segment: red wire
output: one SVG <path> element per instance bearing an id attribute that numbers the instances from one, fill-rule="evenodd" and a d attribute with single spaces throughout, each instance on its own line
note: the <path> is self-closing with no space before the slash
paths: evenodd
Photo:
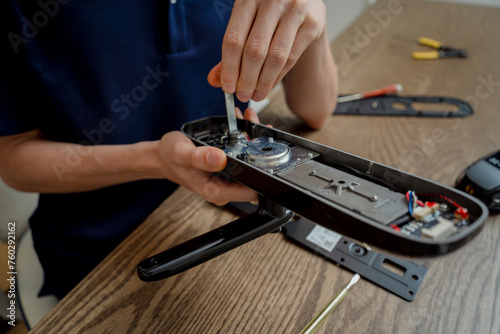
<path id="1" fill-rule="evenodd" d="M 454 201 L 442 195 L 436 194 L 419 194 L 416 196 L 420 196 L 421 195 L 425 197 L 437 197 L 448 202 L 452 204 L 457 208 L 463 208 L 463 207 Z"/>

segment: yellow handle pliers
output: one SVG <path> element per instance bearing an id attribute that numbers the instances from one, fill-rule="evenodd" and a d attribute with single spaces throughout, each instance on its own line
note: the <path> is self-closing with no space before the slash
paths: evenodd
<path id="1" fill-rule="evenodd" d="M 467 58 L 467 51 L 453 48 L 445 46 L 440 42 L 431 38 L 423 37 L 418 38 L 418 42 L 423 45 L 429 46 L 437 50 L 431 51 L 420 51 L 411 53 L 414 59 L 426 60 L 431 59 L 436 59 L 452 57 L 456 57 Z"/>

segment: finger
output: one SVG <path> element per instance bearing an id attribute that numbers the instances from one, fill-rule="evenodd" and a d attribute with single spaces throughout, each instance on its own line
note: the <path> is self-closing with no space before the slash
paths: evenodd
<path id="1" fill-rule="evenodd" d="M 192 167 L 196 169 L 208 172 L 218 172 L 224 169 L 227 163 L 227 159 L 225 153 L 221 150 L 217 148 L 209 147 L 196 147 L 191 153 L 189 158 Z"/>
<path id="2" fill-rule="evenodd" d="M 217 205 L 224 205 L 231 201 L 246 202 L 257 201 L 258 197 L 256 192 L 238 183 L 234 182 L 227 183 L 227 182 L 222 180 L 217 177 L 212 175 L 210 181 L 206 182 L 203 186 L 202 192 L 202 196 L 207 200 Z"/>
<path id="3" fill-rule="evenodd" d="M 262 5 L 265 7 L 259 9 L 254 23 L 247 40 L 242 57 L 241 70 L 237 85 L 237 96 L 240 101 L 247 102 L 254 94 L 255 89 L 260 76 L 262 67 L 268 54 L 268 50 L 276 30 L 280 17 L 281 11 L 276 8 L 269 8 L 275 3 L 271 3 L 271 6 Z"/>
<path id="4" fill-rule="evenodd" d="M 302 26 L 297 32 L 294 42 L 290 51 L 289 58 L 280 72 L 273 84 L 273 88 L 277 85 L 296 63 L 301 56 L 314 39 L 314 35 L 312 31 L 308 29 L 306 29 Z"/>
<path id="5" fill-rule="evenodd" d="M 292 14 L 281 20 L 277 28 L 269 49 L 267 57 L 263 65 L 257 85 L 252 99 L 256 101 L 261 101 L 266 97 L 273 87 L 278 77 L 282 72 L 285 67 L 289 69 L 296 63 L 296 54 L 291 52 L 297 37 L 297 33 L 302 23 L 301 19 L 298 15 Z"/>
<path id="6" fill-rule="evenodd" d="M 245 119 L 251 122 L 256 123 L 260 123 L 260 121 L 257 114 L 254 109 L 250 108 L 247 108 L 244 113 L 244 119 Z"/>
<path id="7" fill-rule="evenodd" d="M 234 4 L 230 19 L 224 37 L 222 45 L 222 58 L 221 71 L 220 75 L 222 88 L 225 92 L 231 94 L 235 92 L 238 78 L 240 73 L 241 59 L 244 47 L 255 17 L 257 9 L 254 1 L 240 0 L 236 0 Z"/>
<path id="8" fill-rule="evenodd" d="M 207 77 L 207 80 L 211 86 L 218 88 L 222 87 L 221 86 L 220 72 L 221 70 L 221 62 L 219 62 L 216 66 L 212 68 Z"/>
<path id="9" fill-rule="evenodd" d="M 244 119 L 244 117 L 239 107 L 237 107 L 235 108 L 236 116 L 239 119 Z"/>
<path id="10" fill-rule="evenodd" d="M 175 131 L 166 135 L 170 137 L 166 140 L 172 140 L 172 158 L 178 165 L 203 171 L 212 172 L 218 172 L 225 168 L 227 161 L 225 153 L 220 149 L 212 147 L 196 147 L 189 138 L 180 132 Z"/>

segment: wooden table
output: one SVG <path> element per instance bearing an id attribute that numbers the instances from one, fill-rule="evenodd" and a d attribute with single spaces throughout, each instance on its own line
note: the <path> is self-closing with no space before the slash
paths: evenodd
<path id="1" fill-rule="evenodd" d="M 262 121 L 299 134 L 318 142 L 449 185 L 453 184 L 459 173 L 473 161 L 500 148 L 500 9 L 418 1 L 379 1 L 348 28 L 331 46 L 339 67 L 340 93 L 359 92 L 398 82 L 404 85 L 403 95 L 440 95 L 464 98 L 474 106 L 475 114 L 465 119 L 341 116 L 333 116 L 322 130 L 313 132 L 303 128 L 284 106 L 282 94 L 278 92 L 262 116 Z M 169 279 L 153 283 L 144 283 L 136 277 L 136 265 L 144 258 L 233 220 L 236 216 L 228 211 L 211 205 L 184 189 L 180 189 L 168 199 L 79 285 L 34 329 L 32 333 L 298 333 L 312 318 L 351 278 L 351 273 L 286 240 L 282 234 L 266 235 L 196 268 Z M 492 215 L 479 236 L 457 251 L 441 257 L 413 260 L 428 265 L 429 269 L 414 302 L 407 302 L 363 279 L 354 286 L 338 309 L 330 316 L 316 333 L 500 333 L 500 217 Z M 470 58 L 417 61 L 411 58 L 411 51 L 428 49 L 416 43 L 419 36 L 432 37 L 451 45 L 468 49 Z"/>

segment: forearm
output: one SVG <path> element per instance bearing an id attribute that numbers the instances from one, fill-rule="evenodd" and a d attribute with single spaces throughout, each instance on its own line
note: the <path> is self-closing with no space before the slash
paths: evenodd
<path id="1" fill-rule="evenodd" d="M 294 66 L 283 79 L 287 103 L 291 110 L 309 126 L 313 128 L 320 128 L 333 112 L 336 102 L 338 91 L 338 87 L 337 70 L 330 49 L 326 31 L 324 31 L 320 38 L 311 44 L 305 51 Z"/>
<path id="2" fill-rule="evenodd" d="M 37 132 L 31 132 L 29 136 L 22 135 L 14 141 L 11 137 L 8 145 L 1 145 L 4 138 L 0 139 L 0 176 L 10 186 L 21 191 L 51 193 L 63 193 L 87 191 L 126 182 L 155 177 L 156 168 L 158 164 L 156 150 L 157 142 L 144 142 L 128 145 L 109 145 L 89 146 L 67 143 L 54 142 L 43 139 Z"/>

